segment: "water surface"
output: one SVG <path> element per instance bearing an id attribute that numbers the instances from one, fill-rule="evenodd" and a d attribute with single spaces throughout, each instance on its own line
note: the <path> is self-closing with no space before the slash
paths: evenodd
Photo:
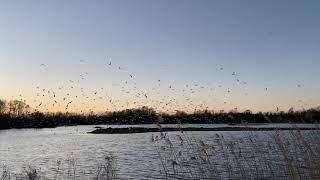
<path id="1" fill-rule="evenodd" d="M 20 129 L 0 130 L 0 164 L 7 165 L 12 172 L 17 173 L 23 171 L 24 168 L 30 165 L 39 168 L 49 178 L 53 178 L 56 173 L 57 161 L 61 161 L 61 168 L 63 171 L 62 178 L 67 178 L 70 167 L 70 161 L 75 162 L 76 176 L 80 179 L 91 179 L 97 172 L 97 168 L 104 160 L 105 156 L 111 153 L 116 157 L 117 165 L 117 173 L 120 179 L 155 179 L 160 178 L 160 163 L 158 155 L 159 148 L 151 141 L 151 137 L 159 134 L 155 133 L 129 134 L 90 134 L 86 133 L 95 129 L 95 126 L 71 126 L 69 127 L 64 127 L 41 129 Z M 211 141 L 216 137 L 216 133 L 222 134 L 226 137 L 236 137 L 240 138 L 249 132 L 223 132 L 188 132 L 188 134 L 195 139 L 200 139 L 204 141 Z M 224 127 L 229 125 L 224 124 L 212 125 L 183 125 L 186 127 Z M 266 124 L 262 125 L 251 125 L 262 127 L 288 127 L 293 126 L 286 124 Z M 250 132 L 263 136 L 267 136 L 269 132 L 260 131 L 258 132 Z M 102 125 L 99 127 L 129 127 L 125 125 L 120 126 L 116 125 Z M 155 127 L 155 125 L 133 125 L 133 127 Z M 303 124 L 299 124 L 298 127 L 314 127 L 314 125 Z M 181 132 L 170 132 L 169 136 L 175 136 Z M 177 125 L 163 125 L 166 127 L 174 127 Z"/>

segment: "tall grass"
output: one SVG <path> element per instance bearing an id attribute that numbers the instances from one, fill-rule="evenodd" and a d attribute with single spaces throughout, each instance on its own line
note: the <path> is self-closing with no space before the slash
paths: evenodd
<path id="1" fill-rule="evenodd" d="M 105 157 L 105 162 L 98 167 L 97 176 L 96 174 L 95 180 L 112 180 L 116 179 L 117 176 L 116 171 L 116 160 L 113 154 L 112 153 Z"/>
<path id="2" fill-rule="evenodd" d="M 0 171 L 1 177 L 0 175 L 0 180 L 42 180 L 53 179 L 51 180 L 69 179 L 67 180 L 83 179 L 84 174 L 81 174 L 77 169 L 76 158 L 72 155 L 67 159 L 67 163 L 68 169 L 61 169 L 61 161 L 57 161 L 55 173 L 53 177 L 46 177 L 45 172 L 41 172 L 41 170 L 36 168 L 32 166 L 29 166 L 22 171 L 21 173 L 17 174 L 12 173 L 7 166 L 3 166 Z M 102 162 L 95 168 L 96 172 L 92 174 L 91 178 L 87 178 L 85 179 L 102 180 L 113 180 L 117 179 L 116 168 L 116 159 L 111 152 L 104 157 L 104 159 L 99 160 Z"/>
<path id="3" fill-rule="evenodd" d="M 308 179 L 315 180 L 320 179 L 320 135 L 319 131 L 301 131 L 298 129 L 287 131 L 260 132 L 247 132 L 244 136 L 238 137 L 230 136 L 226 137 L 221 133 L 215 135 L 213 139 L 207 140 L 202 140 L 189 135 L 185 132 L 181 132 L 173 136 L 166 133 L 161 133 L 160 137 L 155 142 L 158 147 L 158 153 L 161 166 L 161 173 L 165 179 L 299 179 L 303 180 Z"/>
<path id="4" fill-rule="evenodd" d="M 3 166 L 2 169 L 2 174 L 0 180 L 7 180 L 11 178 L 11 175 L 9 170 L 7 166 Z"/>

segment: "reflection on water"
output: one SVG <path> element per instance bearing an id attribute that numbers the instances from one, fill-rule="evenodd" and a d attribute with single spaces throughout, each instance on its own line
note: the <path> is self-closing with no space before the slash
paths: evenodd
<path id="1" fill-rule="evenodd" d="M 51 178 L 55 177 L 56 171 L 57 161 L 61 161 L 61 166 L 62 172 L 67 173 L 67 171 L 70 159 L 74 159 L 77 174 L 76 175 L 82 179 L 87 179 L 94 176 L 99 165 L 105 156 L 111 151 L 116 158 L 117 164 L 117 172 L 120 179 L 141 179 L 160 178 L 160 167 L 157 147 L 151 141 L 152 134 L 156 135 L 156 133 L 132 134 L 123 134 L 119 135 L 113 134 L 98 135 L 94 134 L 87 134 L 87 132 L 92 131 L 95 126 L 74 126 L 72 127 L 60 127 L 52 129 L 22 129 L 0 130 L 0 163 L 7 165 L 12 172 L 16 173 L 21 172 L 23 168 L 29 165 L 39 168 L 44 172 L 46 177 Z M 187 133 L 195 139 L 200 139 L 205 141 L 209 141 L 215 138 L 216 132 L 189 132 Z M 226 138 L 231 137 L 242 137 L 246 132 L 217 132 L 224 135 Z M 198 127 L 204 126 L 207 127 L 222 127 L 228 125 L 191 125 Z M 279 124 L 277 125 L 259 125 L 269 127 L 273 126 L 282 127 L 290 126 L 291 125 Z M 265 136 L 269 133 L 274 132 L 249 132 Z M 180 132 L 170 132 L 169 135 L 174 136 Z M 142 125 L 145 127 L 156 126 L 154 125 Z M 313 125 L 298 125 L 306 127 Z M 103 125 L 99 127 L 111 127 Z M 66 173 L 61 176 L 67 177 Z M 118 126 L 110 126 L 113 127 L 120 127 Z"/>

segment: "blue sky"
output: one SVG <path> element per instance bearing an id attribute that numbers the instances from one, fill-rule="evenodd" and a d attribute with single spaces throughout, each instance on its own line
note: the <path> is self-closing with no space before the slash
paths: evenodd
<path id="1" fill-rule="evenodd" d="M 217 1 L 148 0 L 122 1 L 20 1 L 0 1 L 0 80 L 1 84 L 0 97 L 8 100 L 17 97 L 20 93 L 31 104 L 38 104 L 40 100 L 36 99 L 36 86 L 47 89 L 56 89 L 60 86 L 66 85 L 69 80 L 76 81 L 80 74 L 87 73 L 86 80 L 79 82 L 78 89 L 69 93 L 77 95 L 80 87 L 85 89 L 88 94 L 102 88 L 106 89 L 104 93 L 120 102 L 128 101 L 133 95 L 124 95 L 118 90 L 125 80 L 132 84 L 124 89 L 130 90 L 136 85 L 140 92 L 151 94 L 150 99 L 157 101 L 166 95 L 176 99 L 176 107 L 183 109 L 187 103 L 182 99 L 188 96 L 198 103 L 202 102 L 213 109 L 234 109 L 273 110 L 278 106 L 285 110 L 292 106 L 297 109 L 318 106 L 320 99 L 319 91 L 320 63 L 320 2 L 315 0 L 301 1 L 275 1 L 267 0 Z M 180 93 L 187 84 L 199 84 L 208 89 L 192 95 Z M 169 85 L 175 86 L 175 94 L 167 89 Z M 128 79 L 128 74 L 134 74 L 134 80 Z M 111 57 L 112 67 L 107 67 Z M 150 106 L 157 106 L 149 100 Z M 92 110 L 102 106 L 97 104 Z M 248 84 L 238 83 L 237 79 Z M 157 80 L 162 80 L 159 87 Z M 67 93 L 67 89 L 61 95 Z M 122 70 L 118 70 L 119 65 Z M 231 75 L 235 72 L 236 76 Z"/>

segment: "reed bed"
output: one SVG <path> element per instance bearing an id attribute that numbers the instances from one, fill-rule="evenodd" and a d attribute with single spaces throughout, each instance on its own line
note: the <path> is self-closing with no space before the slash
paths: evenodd
<path id="1" fill-rule="evenodd" d="M 0 180 L 50 180 L 60 180 L 67 179 L 69 180 L 84 179 L 83 176 L 87 177 L 87 175 L 81 174 L 85 172 L 82 172 L 77 169 L 77 160 L 74 156 L 70 156 L 67 160 L 65 166 L 68 168 L 63 168 L 61 161 L 57 161 L 55 169 L 55 173 L 53 177 L 47 177 L 45 173 L 38 169 L 33 166 L 29 166 L 24 168 L 23 172 L 19 173 L 14 173 L 10 172 L 10 170 L 7 166 L 3 166 L 0 172 Z M 87 178 L 85 179 L 100 180 L 113 180 L 117 179 L 116 169 L 117 167 L 116 159 L 112 153 L 108 153 L 104 158 L 100 160 L 102 162 L 95 168 L 95 172 L 93 172 L 91 178 Z"/>
<path id="2" fill-rule="evenodd" d="M 159 137 L 152 139 L 158 148 L 158 154 L 160 162 L 161 172 L 164 179 L 259 179 L 284 179 L 303 180 L 307 179 L 314 180 L 320 179 L 320 134 L 318 130 L 310 131 L 301 131 L 298 129 L 287 131 L 257 132 L 247 132 L 238 137 L 229 136 L 225 138 L 222 132 L 215 134 L 214 138 L 209 140 L 202 140 L 182 131 L 178 134 L 171 135 L 167 133 L 161 133 Z"/>

